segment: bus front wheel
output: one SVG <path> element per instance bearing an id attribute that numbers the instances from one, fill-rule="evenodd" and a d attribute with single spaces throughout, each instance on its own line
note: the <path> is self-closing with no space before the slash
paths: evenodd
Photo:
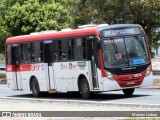
<path id="1" fill-rule="evenodd" d="M 130 88 L 128 89 L 124 89 L 122 90 L 125 96 L 131 96 L 134 92 L 135 88 Z"/>
<path id="2" fill-rule="evenodd" d="M 40 95 L 40 91 L 38 82 L 36 78 L 33 78 L 31 82 L 31 90 L 34 97 L 39 97 Z"/>
<path id="3" fill-rule="evenodd" d="M 80 82 L 80 92 L 82 96 L 82 98 L 87 99 L 89 99 L 91 95 L 88 82 L 87 82 L 86 78 L 83 78 Z"/>

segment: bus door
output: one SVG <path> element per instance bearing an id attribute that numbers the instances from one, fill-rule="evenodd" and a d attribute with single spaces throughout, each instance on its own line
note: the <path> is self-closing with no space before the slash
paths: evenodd
<path id="1" fill-rule="evenodd" d="M 46 67 L 47 72 L 48 82 L 49 83 L 48 86 L 49 89 L 55 89 L 54 73 L 54 71 L 53 67 L 54 69 L 53 64 L 53 41 L 51 40 L 47 40 L 43 42 L 44 46 L 44 62 L 47 63 L 47 69 Z"/>
<path id="2" fill-rule="evenodd" d="M 91 67 L 92 77 L 92 81 L 93 89 L 98 89 L 99 87 L 98 81 L 97 66 L 97 53 L 96 55 L 97 51 L 96 53 L 97 49 L 96 40 L 94 39 L 90 39 L 88 40 L 87 41 L 87 56 L 89 61 L 90 59 L 91 63 Z"/>
<path id="3" fill-rule="evenodd" d="M 20 60 L 20 55 L 19 48 L 17 44 L 13 44 L 11 48 L 11 56 L 12 58 L 11 59 L 13 67 L 14 71 L 13 69 L 13 73 L 14 79 L 13 77 L 14 81 L 14 84 L 16 89 L 18 90 L 22 89 L 22 84 L 20 72 L 20 62 L 19 64 Z"/>

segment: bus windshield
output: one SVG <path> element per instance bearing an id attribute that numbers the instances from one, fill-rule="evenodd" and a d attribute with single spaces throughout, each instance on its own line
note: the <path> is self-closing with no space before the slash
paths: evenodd
<path id="1" fill-rule="evenodd" d="M 129 36 L 117 37 L 107 38 L 103 39 L 102 43 L 102 47 L 103 53 L 104 64 L 106 68 L 122 68 L 127 67 L 136 66 L 149 63 L 149 57 L 146 44 L 145 39 L 143 36 L 139 35 L 135 35 L 133 36 Z"/>

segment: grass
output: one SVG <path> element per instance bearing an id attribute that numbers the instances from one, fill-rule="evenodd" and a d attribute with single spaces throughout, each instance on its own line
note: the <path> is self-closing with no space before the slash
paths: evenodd
<path id="1" fill-rule="evenodd" d="M 39 103 L 46 102 L 44 100 L 25 100 L 32 103 Z"/>
<path id="2" fill-rule="evenodd" d="M 153 85 L 156 86 L 160 86 L 160 80 L 153 80 Z"/>
<path id="3" fill-rule="evenodd" d="M 4 83 L 2 84 L 6 83 L 6 75 L 2 74 L 0 74 L 0 83 Z"/>

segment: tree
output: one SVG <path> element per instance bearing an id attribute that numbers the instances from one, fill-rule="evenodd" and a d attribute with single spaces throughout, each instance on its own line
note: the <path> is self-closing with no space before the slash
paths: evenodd
<path id="1" fill-rule="evenodd" d="M 8 27 L 13 35 L 17 35 L 28 34 L 32 32 L 38 31 L 49 30 L 59 30 L 66 27 L 69 27 L 72 22 L 72 20 L 70 16 L 67 14 L 69 14 L 67 10 L 65 9 L 63 5 L 62 5 L 58 2 L 53 1 L 55 0 L 48 0 L 41 2 L 43 1 L 37 0 L 27 0 L 29 1 L 24 1 L 24 3 L 22 4 L 18 3 L 18 2 L 11 7 L 10 7 L 9 11 L 6 15 L 5 17 L 7 22 L 6 22 Z"/>
<path id="2" fill-rule="evenodd" d="M 114 24 L 125 23 L 133 23 L 142 25 L 146 32 L 149 37 L 149 42 L 152 47 L 157 47 L 157 39 L 155 31 L 156 28 L 160 27 L 160 2 L 157 0 L 122 0 L 124 1 L 118 0 L 0 0 L 0 30 L 1 34 L 0 43 L 0 50 L 5 48 L 1 48 L 4 44 L 5 39 L 10 36 L 14 36 L 19 35 L 28 34 L 32 32 L 54 29 L 55 30 L 59 30 L 63 28 L 68 27 L 77 28 L 78 25 L 93 23 L 99 24 L 102 23 Z"/>
<path id="3" fill-rule="evenodd" d="M 11 36 L 10 32 L 9 34 L 9 30 L 8 27 L 4 24 L 6 24 L 5 19 L 5 17 L 4 17 L 7 11 L 6 2 L 6 0 L 0 0 L 0 53 L 4 53 L 5 45 L 5 41 L 7 37 Z"/>
<path id="4" fill-rule="evenodd" d="M 118 24 L 123 23 L 130 23 L 139 24 L 144 28 L 146 32 L 149 37 L 149 41 L 150 45 L 155 46 L 156 40 L 158 39 L 154 39 L 155 35 L 155 29 L 159 27 L 160 27 L 160 2 L 159 2 L 156 0 L 122 0 L 124 1 L 118 0 L 79 0 L 79 2 L 74 6 L 78 7 L 75 9 L 75 7 L 73 8 L 75 12 L 74 16 L 75 20 L 75 24 L 79 24 L 98 23 Z"/>

